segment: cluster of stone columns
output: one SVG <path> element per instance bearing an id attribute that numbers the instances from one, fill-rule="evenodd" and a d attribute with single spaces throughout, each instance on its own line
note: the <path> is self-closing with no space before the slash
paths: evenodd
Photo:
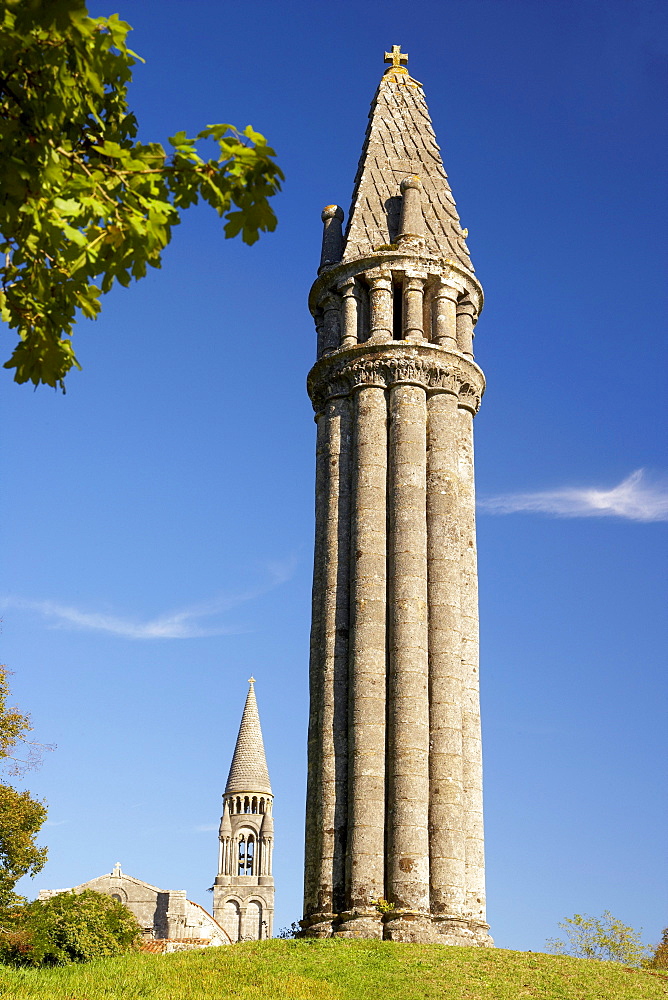
<path id="1" fill-rule="evenodd" d="M 485 919 L 481 753 L 478 678 L 478 627 L 472 420 L 485 382 L 473 359 L 473 332 L 482 293 L 475 279 L 452 262 L 423 257 L 421 179 L 410 175 L 401 183 L 402 205 L 397 239 L 370 258 L 341 264 L 343 212 L 335 205 L 325 208 L 322 258 L 312 306 L 318 337 L 318 360 L 309 380 L 317 420 L 316 531 L 311 647 L 309 751 L 304 933 L 322 936 L 375 936 L 389 939 L 491 944 Z"/>
<path id="2" fill-rule="evenodd" d="M 472 359 L 476 309 L 468 294 L 447 283 L 439 276 L 415 269 L 393 270 L 374 268 L 352 276 L 347 276 L 321 299 L 316 315 L 319 358 L 342 348 L 348 348 L 362 342 L 385 343 L 398 338 L 412 343 L 431 342 Z M 401 292 L 401 337 L 395 337 L 395 289 Z M 368 326 L 363 320 L 367 299 L 370 316 Z"/>
<path id="3" fill-rule="evenodd" d="M 304 934 L 491 945 L 485 918 L 473 445 L 473 418 L 484 390 L 484 376 L 473 360 L 474 327 L 482 304 L 482 290 L 474 273 L 421 90 L 403 66 L 407 58 L 395 45 L 372 108 L 345 237 L 342 208 L 331 204 L 324 209 L 322 255 L 309 303 L 317 329 L 317 360 L 308 381 L 317 421 L 316 528 L 311 647 Z"/>
<path id="4" fill-rule="evenodd" d="M 403 940 L 442 940 L 449 943 L 489 943 L 484 913 L 481 765 L 477 662 L 477 611 L 471 405 L 453 392 L 401 377 L 402 345 L 376 335 L 388 325 L 371 328 L 366 344 L 393 343 L 384 360 L 384 380 L 343 389 L 338 381 L 317 414 L 316 540 L 313 605 L 304 931 L 313 935 L 374 936 Z M 465 352 L 449 355 L 456 340 L 455 296 L 449 291 L 431 298 L 434 336 L 431 346 L 406 339 L 406 355 L 422 351 L 454 364 Z M 386 306 L 372 297 L 388 290 L 372 275 L 371 324 Z M 357 345 L 355 358 L 364 358 L 364 346 Z"/>

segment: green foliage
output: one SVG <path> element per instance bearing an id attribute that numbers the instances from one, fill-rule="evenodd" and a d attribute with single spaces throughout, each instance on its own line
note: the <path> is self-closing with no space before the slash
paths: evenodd
<path id="1" fill-rule="evenodd" d="M 4 666 L 0 666 L 0 759 L 13 758 L 13 751 L 17 743 L 24 741 L 25 733 L 31 731 L 29 716 L 20 713 L 16 707 L 6 705 L 10 693 L 9 689 L 8 672 Z"/>
<path id="2" fill-rule="evenodd" d="M 78 894 L 73 891 L 62 893 L 43 901 L 38 900 L 18 908 L 5 917 L 3 930 L 0 934 L 0 955 L 7 964 L 34 966 L 70 964 L 117 954 L 136 948 L 141 936 L 141 930 L 134 916 L 121 902 L 88 889 Z"/>
<path id="3" fill-rule="evenodd" d="M 174 1000 L 258 1000 L 269 997 L 284 1000 L 377 1000 L 394 997 L 403 1000 L 642 1000 L 666 1000 L 668 977 L 656 972 L 629 969 L 614 963 L 589 962 L 566 957 L 488 949 L 356 940 L 340 941 L 307 939 L 262 941 L 161 956 L 137 953 L 59 968 L 17 969 L 0 966 L 0 997 L 4 1000 Z"/>
<path id="4" fill-rule="evenodd" d="M 46 818 L 47 812 L 45 806 L 40 802 L 33 799 L 27 791 L 19 792 L 10 786 L 0 785 L 0 908 L 11 906 L 22 899 L 13 891 L 17 881 L 26 874 L 33 876 L 42 869 L 46 861 L 47 849 L 36 845 L 35 838 Z"/>
<path id="5" fill-rule="evenodd" d="M 0 768 L 6 768 L 10 774 L 21 775 L 40 764 L 43 751 L 54 749 L 53 747 L 28 739 L 26 734 L 32 732 L 29 716 L 19 712 L 16 706 L 8 706 L 7 701 L 9 697 L 9 673 L 4 665 L 0 665 Z"/>
<path id="6" fill-rule="evenodd" d="M 0 784 L 0 908 L 14 905 L 22 899 L 14 891 L 15 884 L 24 874 L 35 876 L 45 865 L 47 850 L 36 846 L 35 838 L 46 818 L 46 808 L 42 803 L 33 799 L 27 791 L 20 792 L 10 786 Z M 7 705 L 9 694 L 8 674 L 5 668 L 0 665 L 0 766 L 8 766 L 10 773 L 21 773 L 37 762 L 41 745 L 27 739 L 26 734 L 32 731 L 29 716 L 20 713 L 16 707 Z M 17 748 L 22 757 L 17 757 Z"/>
<path id="7" fill-rule="evenodd" d="M 645 968 L 664 970 L 668 970 L 668 927 L 662 931 L 662 937 L 653 954 L 645 964 Z"/>
<path id="8" fill-rule="evenodd" d="M 284 940 L 297 938 L 301 933 L 301 925 L 297 922 L 292 922 L 290 926 L 283 926 L 275 936 L 278 939 Z"/>
<path id="9" fill-rule="evenodd" d="M 558 925 L 566 934 L 566 941 L 559 939 L 549 939 L 546 944 L 554 954 L 571 955 L 579 958 L 618 962 L 631 967 L 640 967 L 647 956 L 647 948 L 643 945 L 640 933 L 613 917 L 609 911 L 605 911 L 600 918 L 577 914 Z"/>
<path id="10" fill-rule="evenodd" d="M 372 902 L 375 906 L 376 910 L 382 914 L 386 914 L 391 913 L 396 909 L 396 903 L 391 903 L 387 900 L 383 898 L 379 898 Z"/>
<path id="11" fill-rule="evenodd" d="M 70 339 L 77 314 L 94 319 L 100 311 L 100 296 L 117 282 L 124 286 L 146 274 L 147 266 L 160 267 L 162 252 L 183 209 L 203 199 L 225 220 L 225 237 L 238 236 L 251 245 L 262 231 L 273 230 L 277 221 L 268 199 L 278 191 L 283 176 L 264 137 L 249 126 L 241 132 L 230 125 L 211 125 L 190 139 L 183 131 L 171 137 L 169 155 L 160 144 L 137 141 L 137 122 L 127 103 L 127 90 L 137 56 L 125 44 L 130 26 L 117 17 L 89 18 L 84 0 L 0 0 L 0 251 L 5 259 L 0 271 L 0 309 L 2 317 L 21 338 L 5 368 L 15 369 L 15 381 L 64 387 L 65 375 L 77 362 Z M 217 157 L 205 160 L 197 150 L 200 141 L 217 146 Z"/>

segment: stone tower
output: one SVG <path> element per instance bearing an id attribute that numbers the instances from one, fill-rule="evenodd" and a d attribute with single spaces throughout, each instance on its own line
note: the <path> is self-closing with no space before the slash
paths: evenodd
<path id="1" fill-rule="evenodd" d="M 254 679 L 251 680 L 223 799 L 223 811 L 219 831 L 219 850 L 218 873 L 214 884 L 213 915 L 230 936 L 233 942 L 268 938 L 272 936 L 274 905 L 274 880 L 272 875 L 273 829 L 272 809 L 273 799 L 254 688 Z"/>
<path id="2" fill-rule="evenodd" d="M 407 56 L 395 45 L 372 105 L 345 235 L 339 206 L 325 207 L 321 265 L 309 299 L 317 330 L 317 360 L 307 382 L 317 421 L 316 528 L 310 675 L 311 692 L 303 933 L 310 935 L 491 945 L 485 913 L 478 663 L 478 629 L 472 423 L 484 389 L 484 376 L 473 360 L 473 329 L 482 305 L 482 290 L 474 272 L 421 87 L 406 70 Z"/>

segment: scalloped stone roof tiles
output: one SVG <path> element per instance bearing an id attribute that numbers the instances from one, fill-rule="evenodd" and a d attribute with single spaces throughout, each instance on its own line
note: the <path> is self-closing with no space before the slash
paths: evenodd
<path id="1" fill-rule="evenodd" d="M 251 683 L 245 704 L 234 753 L 225 790 L 225 795 L 239 792 L 260 792 L 268 794 L 272 793 L 253 682 Z"/>
<path id="2" fill-rule="evenodd" d="M 404 71 L 397 72 L 390 69 L 382 78 L 371 107 L 368 127 L 356 177 L 342 260 L 347 261 L 366 255 L 380 246 L 392 244 L 397 236 L 401 204 L 400 183 L 405 176 L 419 175 L 423 186 L 422 202 L 426 251 L 433 256 L 452 259 L 472 272 L 473 268 L 430 118 L 421 84 Z"/>

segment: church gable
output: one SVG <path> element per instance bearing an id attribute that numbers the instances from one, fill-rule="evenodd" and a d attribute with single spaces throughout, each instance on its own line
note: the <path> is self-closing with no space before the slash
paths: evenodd
<path id="1" fill-rule="evenodd" d="M 187 899 L 185 890 L 163 890 L 123 872 L 119 863 L 111 873 L 102 875 L 77 886 L 72 890 L 42 890 L 39 895 L 39 899 L 47 899 L 63 891 L 82 892 L 87 889 L 108 895 L 122 903 L 132 912 L 140 924 L 145 940 L 189 942 L 194 946 L 204 946 L 230 943 L 228 935 L 203 907 Z"/>

